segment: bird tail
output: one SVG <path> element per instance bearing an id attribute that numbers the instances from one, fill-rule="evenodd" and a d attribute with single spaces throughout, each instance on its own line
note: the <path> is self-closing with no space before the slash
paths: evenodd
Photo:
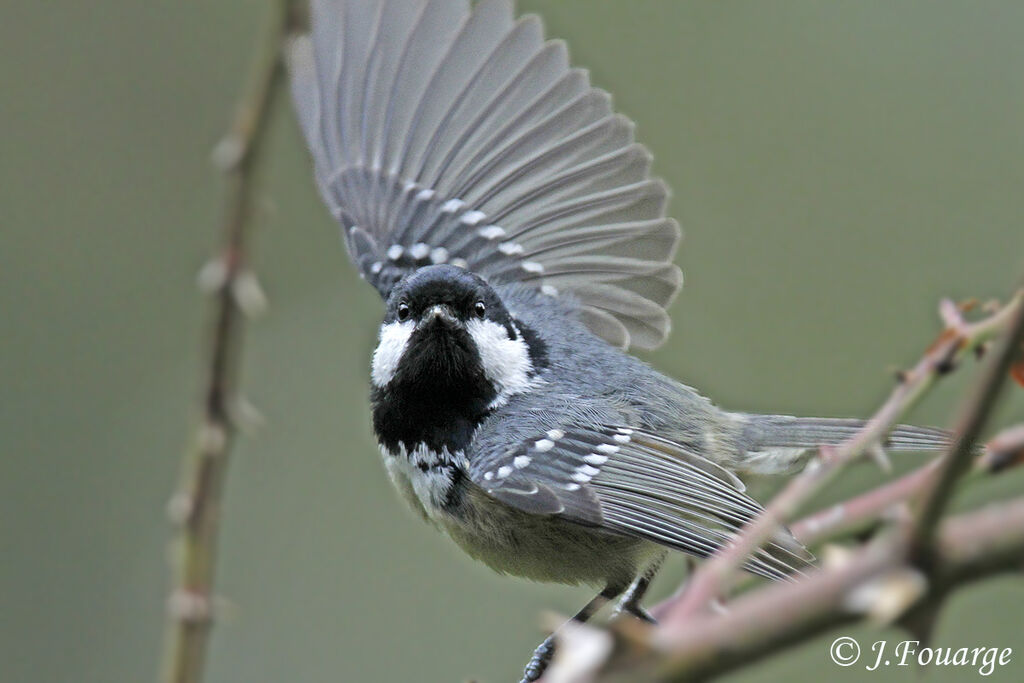
<path id="1" fill-rule="evenodd" d="M 742 443 L 747 453 L 739 464 L 740 468 L 752 473 L 767 474 L 778 474 L 791 471 L 802 465 L 819 446 L 838 444 L 852 436 L 866 425 L 866 420 L 846 418 L 812 418 L 781 415 L 763 415 L 745 414 L 740 417 L 744 423 Z M 899 425 L 893 429 L 884 445 L 890 451 L 933 451 L 943 449 L 951 442 L 951 432 L 937 428 Z"/>

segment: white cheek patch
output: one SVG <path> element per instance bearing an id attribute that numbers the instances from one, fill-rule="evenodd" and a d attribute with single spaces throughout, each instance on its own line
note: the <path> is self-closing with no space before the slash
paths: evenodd
<path id="1" fill-rule="evenodd" d="M 498 392 L 498 397 L 492 402 L 491 407 L 497 407 L 506 403 L 511 396 L 529 390 L 535 381 L 529 376 L 533 368 L 529 353 L 529 348 L 520 333 L 515 340 L 510 339 L 504 326 L 489 320 L 474 319 L 467 322 L 467 330 L 474 342 L 480 355 L 485 376 L 494 385 Z"/>
<path id="2" fill-rule="evenodd" d="M 376 387 L 384 387 L 393 379 L 414 329 L 414 323 L 410 320 L 402 322 L 392 322 L 381 326 L 378 345 L 373 354 L 371 380 Z"/>

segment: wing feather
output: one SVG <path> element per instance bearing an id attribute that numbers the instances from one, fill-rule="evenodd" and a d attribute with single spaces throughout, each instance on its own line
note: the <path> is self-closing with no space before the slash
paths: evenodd
<path id="1" fill-rule="evenodd" d="M 544 40 L 541 21 L 533 15 L 516 19 L 511 0 L 483 0 L 472 7 L 464 0 L 314 0 L 311 35 L 292 40 L 288 58 L 297 118 L 312 152 L 319 188 L 362 275 L 385 296 L 396 281 L 416 268 L 443 261 L 471 269 L 494 283 L 522 282 L 552 296 L 574 295 L 581 305 L 581 319 L 613 345 L 651 348 L 661 343 L 670 329 L 665 309 L 681 286 L 681 275 L 672 262 L 680 234 L 677 224 L 664 216 L 668 192 L 663 183 L 650 179 L 650 154 L 634 141 L 634 124 L 613 112 L 609 94 L 591 87 L 586 71 L 570 68 L 564 43 Z"/>
<path id="2" fill-rule="evenodd" d="M 643 431 L 627 427 L 605 426 L 593 428 L 553 429 L 508 451 L 479 457 L 470 464 L 470 479 L 497 499 L 531 513 L 556 515 L 572 521 L 642 538 L 703 558 L 713 553 L 764 510 L 743 491 L 743 485 L 731 472 L 671 441 Z M 782 528 L 771 541 L 745 564 L 748 571 L 773 578 L 783 578 L 809 567 L 814 558 Z"/>

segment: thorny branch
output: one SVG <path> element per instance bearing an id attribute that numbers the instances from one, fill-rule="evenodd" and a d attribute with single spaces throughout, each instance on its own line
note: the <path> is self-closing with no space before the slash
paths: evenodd
<path id="1" fill-rule="evenodd" d="M 874 523 L 909 518 L 910 512 L 908 501 L 921 494 L 924 487 L 934 480 L 930 476 L 939 465 L 940 459 L 933 459 L 924 465 L 877 487 L 806 516 L 789 526 L 793 535 L 805 545 L 812 546 L 837 538 L 860 532 Z M 982 476 L 1000 473 L 1008 469 L 1024 464 L 1024 424 L 1002 430 L 985 445 L 983 452 L 974 458 L 972 470 L 960 479 L 960 484 L 964 485 Z"/>
<path id="2" fill-rule="evenodd" d="M 733 670 L 777 652 L 780 648 L 819 635 L 824 629 L 866 618 L 880 624 L 899 619 L 912 606 L 940 598 L 959 586 L 1007 571 L 1018 571 L 1024 558 L 1024 500 L 1019 499 L 946 520 L 939 528 L 935 554 L 937 571 L 926 580 L 918 572 L 903 565 L 900 553 L 894 551 L 891 538 L 880 538 L 860 551 L 795 583 L 777 583 L 744 595 L 731 602 L 727 611 L 721 614 L 699 613 L 683 629 L 658 629 L 649 635 L 635 624 L 620 624 L 620 644 L 611 660 L 602 662 L 599 680 L 695 680 Z"/>
<path id="3" fill-rule="evenodd" d="M 923 486 L 931 481 L 930 476 L 938 464 L 938 459 L 932 461 L 900 477 L 868 491 L 805 517 L 790 526 L 790 531 L 804 545 L 813 546 L 849 533 L 853 533 L 872 523 L 885 519 L 905 518 L 910 513 L 906 503 L 911 497 L 919 494 Z"/>
<path id="4" fill-rule="evenodd" d="M 1024 305 L 1018 305 L 999 342 L 999 347 L 985 366 L 982 377 L 966 401 L 954 430 L 954 439 L 950 449 L 942 456 L 937 471 L 930 477 L 935 482 L 925 490 L 922 502 L 908 532 L 910 536 L 907 549 L 912 561 L 919 565 L 927 564 L 932 547 L 932 536 L 957 480 L 968 470 L 979 437 L 1005 384 L 1011 367 L 1016 360 L 1019 347 L 1024 339 Z"/>
<path id="5" fill-rule="evenodd" d="M 660 611 L 665 625 L 684 623 L 726 591 L 728 579 L 735 574 L 747 557 L 755 552 L 779 527 L 790 521 L 805 503 L 835 477 L 845 465 L 864 455 L 879 452 L 889 432 L 926 393 L 940 377 L 949 372 L 964 355 L 977 351 L 1005 328 L 1022 307 L 1024 292 L 1018 292 L 1009 304 L 985 319 L 974 323 L 967 323 L 957 317 L 957 324 L 952 324 L 947 313 L 949 305 L 944 302 L 941 308 L 947 323 L 945 329 L 913 368 L 900 374 L 899 381 L 888 399 L 860 431 L 848 440 L 834 447 L 822 447 L 818 456 L 775 497 L 760 516 L 747 525 L 733 542 L 698 569 L 684 592 L 670 605 Z"/>
<path id="6" fill-rule="evenodd" d="M 974 462 L 972 477 L 993 474 L 1024 462 L 1024 424 L 1001 431 L 978 456 L 975 443 L 1024 337 L 1024 293 L 1022 289 L 1004 306 L 977 322 L 967 323 L 956 306 L 944 301 L 939 310 L 946 327 L 911 370 L 902 373 L 891 396 L 858 434 L 836 448 L 822 448 L 818 459 L 796 477 L 734 541 L 695 573 L 684 590 L 655 609 L 662 624 L 653 628 L 626 620 L 616 621 L 610 633 L 583 626 L 569 629 L 563 651 L 544 680 L 690 680 L 734 669 L 788 645 L 817 635 L 825 627 L 865 618 L 880 623 L 898 622 L 917 632 L 926 629 L 942 599 L 958 585 L 1003 571 L 1020 569 L 1024 554 L 1024 497 L 938 523 L 948 497 Z M 902 533 L 877 534 L 865 544 L 846 551 L 826 553 L 824 568 L 792 583 L 771 584 L 741 595 L 716 612 L 706 608 L 713 600 L 723 595 L 744 559 L 790 518 L 846 464 L 881 447 L 888 432 L 943 374 L 949 373 L 968 352 L 982 356 L 990 340 L 1001 339 L 963 410 L 951 445 L 941 457 L 888 483 L 798 521 L 791 529 L 804 543 L 816 543 L 891 517 L 899 510 Z M 912 516 L 908 504 L 923 499 L 927 502 Z"/>
<path id="7" fill-rule="evenodd" d="M 286 35 L 296 18 L 290 0 L 274 0 L 265 37 L 261 39 L 248 88 L 240 100 L 227 135 L 214 149 L 213 160 L 225 175 L 225 211 L 218 254 L 199 272 L 199 286 L 213 297 L 213 307 L 204 356 L 204 375 L 199 425 L 184 456 L 182 486 L 168 504 L 169 516 L 180 529 L 174 550 L 175 586 L 168 600 L 168 619 L 161 674 L 163 683 L 198 683 L 202 677 L 208 638 L 214 614 L 213 584 L 222 492 L 227 463 L 239 412 L 246 409 L 236 393 L 244 317 L 259 314 L 267 303 L 253 272 L 248 269 L 246 250 L 253 200 L 252 176 L 274 96 L 282 80 L 281 49 Z"/>

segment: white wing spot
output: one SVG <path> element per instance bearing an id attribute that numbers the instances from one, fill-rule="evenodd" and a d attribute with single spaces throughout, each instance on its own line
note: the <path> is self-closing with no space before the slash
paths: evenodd
<path id="1" fill-rule="evenodd" d="M 522 469 L 528 466 L 531 462 L 531 458 L 527 456 L 517 456 L 513 461 L 513 465 L 518 469 Z"/>
<path id="2" fill-rule="evenodd" d="M 580 489 L 580 485 L 576 483 L 567 483 L 562 486 L 562 488 L 568 491 L 575 491 Z"/>
<path id="3" fill-rule="evenodd" d="M 542 439 L 535 442 L 534 446 L 535 450 L 541 452 L 545 452 L 549 451 L 554 448 L 555 444 L 553 440 L 547 439 Z"/>
<path id="4" fill-rule="evenodd" d="M 551 285 L 542 285 L 540 288 L 541 293 L 545 295 L 553 297 L 557 297 L 559 293 L 558 289 Z"/>
<path id="5" fill-rule="evenodd" d="M 521 254 L 525 251 L 521 244 L 514 242 L 504 242 L 499 245 L 498 250 L 502 253 L 509 256 Z"/>
<path id="6" fill-rule="evenodd" d="M 497 474 L 499 478 L 504 478 L 508 476 L 513 470 L 512 466 L 502 466 L 497 470 Z"/>
<path id="7" fill-rule="evenodd" d="M 454 199 L 451 199 L 445 202 L 441 207 L 441 211 L 447 213 L 453 213 L 459 211 L 465 206 L 465 202 L 458 198 Z"/>
<path id="8" fill-rule="evenodd" d="M 386 253 L 389 259 L 393 260 L 397 260 L 401 258 L 404 252 L 404 248 L 400 245 L 397 244 L 390 246 Z"/>
<path id="9" fill-rule="evenodd" d="M 404 183 L 403 188 L 403 192 L 409 192 L 417 187 L 418 185 L 415 181 L 411 181 L 411 180 Z"/>
<path id="10" fill-rule="evenodd" d="M 565 434 L 564 431 L 557 429 L 552 429 L 545 434 L 551 439 L 556 441 L 560 439 L 564 438 Z"/>
<path id="11" fill-rule="evenodd" d="M 497 225 L 489 225 L 478 229 L 478 234 L 482 237 L 489 240 L 495 240 L 504 236 L 506 233 L 504 229 Z"/>
<path id="12" fill-rule="evenodd" d="M 571 479 L 577 482 L 582 483 L 586 483 L 590 481 L 591 477 L 585 473 L 578 470 L 571 476 Z"/>
<path id="13" fill-rule="evenodd" d="M 539 274 L 544 272 L 544 266 L 536 261 L 527 261 L 522 263 L 521 268 L 525 271 L 529 273 Z"/>
<path id="14" fill-rule="evenodd" d="M 623 427 L 619 427 L 616 431 L 621 434 L 628 435 L 633 434 L 634 430 L 630 428 Z"/>
<path id="15" fill-rule="evenodd" d="M 381 270 L 384 264 L 380 261 L 375 261 L 371 266 L 370 270 L 372 274 L 378 274 Z"/>
<path id="16" fill-rule="evenodd" d="M 584 475 L 590 478 L 597 475 L 601 471 L 597 468 L 593 467 L 589 465 L 583 465 L 576 469 L 577 473 Z"/>
<path id="17" fill-rule="evenodd" d="M 468 263 L 465 258 L 456 257 L 451 260 L 451 265 L 464 269 L 468 269 Z"/>
<path id="18" fill-rule="evenodd" d="M 631 438 L 628 434 L 614 434 L 613 437 L 615 441 L 625 444 L 630 442 Z"/>
<path id="19" fill-rule="evenodd" d="M 434 190 L 428 188 L 420 191 L 416 196 L 415 199 L 419 201 L 428 201 L 434 198 L 435 194 L 436 194 Z"/>
<path id="20" fill-rule="evenodd" d="M 488 471 L 484 473 L 483 478 L 488 481 L 492 480 L 494 476 L 494 474 L 492 471 Z"/>
<path id="21" fill-rule="evenodd" d="M 410 249 L 410 255 L 417 260 L 425 258 L 429 255 L 431 249 L 430 246 L 425 243 L 420 242 L 413 245 Z"/>
<path id="22" fill-rule="evenodd" d="M 596 454 L 590 454 L 584 457 L 584 461 L 590 465 L 599 466 L 603 464 L 608 460 L 607 456 L 602 455 Z"/>
<path id="23" fill-rule="evenodd" d="M 439 247 L 431 250 L 430 257 L 433 264 L 442 264 L 448 261 L 449 255 L 448 250 L 443 247 Z"/>
<path id="24" fill-rule="evenodd" d="M 595 449 L 600 453 L 613 454 L 619 451 L 621 447 L 611 444 L 601 444 Z"/>
<path id="25" fill-rule="evenodd" d="M 461 217 L 460 222 L 469 226 L 474 226 L 476 225 L 486 218 L 486 214 L 477 210 L 466 211 Z"/>

